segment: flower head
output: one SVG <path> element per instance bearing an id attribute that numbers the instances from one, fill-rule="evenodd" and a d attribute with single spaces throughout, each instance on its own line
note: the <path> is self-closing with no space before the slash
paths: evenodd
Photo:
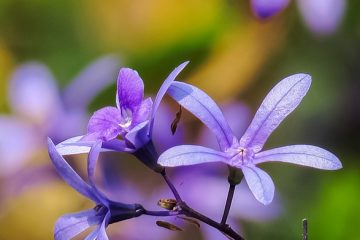
<path id="1" fill-rule="evenodd" d="M 202 91 L 191 85 L 179 82 L 174 82 L 168 92 L 170 96 L 200 119 L 215 135 L 218 141 L 221 151 L 194 145 L 185 145 L 173 147 L 162 154 L 159 158 L 158 163 L 163 166 L 174 167 L 174 166 L 191 165 L 209 162 L 223 162 L 233 167 L 241 169 L 250 188 L 256 199 L 264 204 L 268 204 L 272 201 L 274 194 L 274 185 L 269 175 L 256 165 L 264 162 L 275 161 L 285 162 L 327 170 L 335 170 L 342 167 L 341 163 L 337 157 L 331 153 L 325 150 L 315 146 L 305 145 L 296 145 L 288 146 L 262 151 L 263 146 L 270 135 L 285 118 L 288 115 L 296 108 L 309 89 L 311 82 L 311 77 L 306 74 L 296 74 L 282 80 L 271 90 L 262 103 L 255 115 L 250 125 L 239 140 L 234 135 L 221 111 L 214 101 Z"/>
<path id="2" fill-rule="evenodd" d="M 94 176 L 96 164 L 100 150 L 100 142 L 96 142 L 89 154 L 87 167 L 89 183 L 86 183 L 73 169 L 57 151 L 55 146 L 52 141 L 48 138 L 48 148 L 50 157 L 59 175 L 71 186 L 81 194 L 93 201 L 96 205 L 93 209 L 71 214 L 64 215 L 57 220 L 55 227 L 54 238 L 57 240 L 65 240 L 70 239 L 92 226 L 96 225 L 95 229 L 88 235 L 87 239 L 108 239 L 105 229 L 109 224 L 131 218 L 140 216 L 142 213 L 142 206 L 138 204 L 126 204 L 112 201 L 105 196 L 96 186 L 94 182 Z"/>
<path id="3" fill-rule="evenodd" d="M 149 98 L 144 99 L 144 84 L 138 73 L 134 70 L 127 68 L 120 69 L 117 82 L 116 103 L 116 107 L 108 106 L 96 111 L 90 119 L 88 125 L 88 133 L 84 136 L 80 136 L 68 139 L 58 145 L 57 148 L 61 155 L 65 155 L 83 153 L 89 152 L 94 142 L 99 141 L 103 144 L 101 151 L 107 151 L 111 150 L 116 151 L 133 153 L 140 160 L 149 167 L 157 171 L 161 171 L 157 162 L 157 154 L 151 140 L 155 114 L 163 97 L 171 84 L 187 64 L 189 62 L 185 62 L 173 70 L 163 83 L 158 92 L 154 101 Z"/>

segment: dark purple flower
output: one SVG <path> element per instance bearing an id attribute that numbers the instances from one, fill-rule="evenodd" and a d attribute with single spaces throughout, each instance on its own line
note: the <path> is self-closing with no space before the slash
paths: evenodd
<path id="1" fill-rule="evenodd" d="M 94 141 L 100 140 L 102 143 L 102 151 L 117 151 L 133 153 L 140 160 L 149 167 L 155 170 L 159 170 L 156 162 L 157 158 L 157 154 L 151 140 L 155 114 L 165 93 L 171 84 L 187 64 L 189 62 L 185 62 L 173 70 L 163 83 L 158 92 L 154 102 L 149 98 L 144 99 L 144 85 L 142 80 L 136 71 L 128 68 L 122 68 L 119 73 L 117 82 L 116 103 L 117 107 L 105 107 L 95 112 L 88 123 L 88 133 L 84 136 L 80 136 L 69 139 L 59 144 L 57 148 L 61 155 L 85 153 L 89 152 Z"/>
<path id="2" fill-rule="evenodd" d="M 258 18 L 262 19 L 266 19 L 273 16 L 281 11 L 289 4 L 289 0 L 251 0 L 251 6 L 254 13 Z"/>
<path id="3" fill-rule="evenodd" d="M 93 201 L 96 205 L 93 209 L 71 214 L 64 215 L 57 220 L 55 227 L 54 238 L 57 240 L 67 240 L 72 238 L 92 226 L 96 226 L 94 230 L 88 235 L 86 239 L 93 239 L 104 240 L 108 239 L 105 229 L 109 224 L 135 217 L 140 216 L 143 208 L 137 204 L 126 204 L 113 201 L 107 198 L 96 186 L 94 182 L 94 176 L 96 163 L 100 152 L 101 142 L 96 142 L 92 148 L 88 156 L 88 163 L 87 167 L 88 173 L 88 179 L 89 183 L 86 183 L 73 169 L 57 151 L 55 146 L 52 141 L 48 138 L 48 149 L 50 157 L 59 175 L 71 186 L 81 194 Z"/>
<path id="4" fill-rule="evenodd" d="M 310 87 L 311 81 L 311 76 L 304 74 L 296 74 L 286 78 L 277 84 L 269 93 L 264 100 L 256 113 L 254 118 L 242 137 L 239 141 L 233 133 L 219 108 L 212 99 L 203 92 L 195 87 L 185 83 L 178 82 L 174 82 L 168 91 L 169 95 L 185 108 L 191 112 L 201 120 L 214 133 L 217 138 L 221 151 L 194 145 L 185 145 L 173 147 L 162 154 L 159 158 L 158 163 L 164 166 L 172 167 L 186 165 L 191 165 L 209 162 L 223 162 L 231 166 L 241 169 L 248 184 L 256 199 L 264 204 L 268 204 L 272 201 L 274 194 L 274 185 L 269 175 L 255 165 L 265 162 L 276 161 L 284 162 L 328 170 L 336 170 L 342 167 L 341 163 L 337 157 L 331 153 L 325 150 L 315 146 L 305 145 L 296 145 L 288 146 L 262 151 L 263 146 L 270 135 L 284 119 L 288 115 L 296 108 Z"/>

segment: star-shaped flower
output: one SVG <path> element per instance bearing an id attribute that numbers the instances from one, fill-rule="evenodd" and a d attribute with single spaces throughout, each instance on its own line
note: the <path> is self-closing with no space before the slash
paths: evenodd
<path id="1" fill-rule="evenodd" d="M 95 202 L 96 206 L 92 209 L 76 213 L 64 215 L 58 219 L 55 225 L 55 229 L 54 236 L 55 240 L 67 240 L 72 238 L 95 224 L 95 229 L 88 235 L 86 239 L 90 239 L 107 240 L 108 238 L 105 229 L 109 224 L 135 217 L 141 216 L 143 208 L 138 204 L 126 204 L 110 200 L 97 188 L 94 182 L 94 176 L 96 163 L 100 152 L 101 142 L 97 141 L 92 148 L 88 157 L 88 164 L 87 168 L 88 172 L 88 179 L 89 183 L 86 183 L 73 169 L 57 151 L 55 146 L 52 141 L 48 138 L 48 148 L 50 157 L 58 173 L 67 183 L 84 196 Z"/>
<path id="2" fill-rule="evenodd" d="M 168 91 L 169 95 L 185 108 L 191 112 L 201 120 L 216 135 L 221 151 L 194 145 L 183 145 L 174 147 L 164 152 L 159 158 L 158 163 L 163 166 L 171 167 L 212 162 L 223 162 L 233 167 L 241 169 L 248 184 L 250 189 L 257 200 L 264 204 L 268 204 L 272 201 L 274 194 L 274 185 L 272 180 L 266 172 L 257 167 L 258 164 L 265 162 L 277 161 L 290 163 L 327 170 L 336 170 L 342 167 L 341 163 L 337 157 L 331 153 L 319 147 L 308 145 L 296 145 L 288 146 L 262 151 L 263 146 L 270 135 L 282 121 L 287 116 L 296 108 L 309 89 L 311 82 L 311 77 L 306 74 L 296 74 L 282 80 L 271 90 L 264 100 L 256 113 L 254 118 L 242 137 L 238 140 L 230 128 L 220 109 L 210 97 L 200 90 L 195 87 L 185 83 L 178 82 L 174 82 Z"/>

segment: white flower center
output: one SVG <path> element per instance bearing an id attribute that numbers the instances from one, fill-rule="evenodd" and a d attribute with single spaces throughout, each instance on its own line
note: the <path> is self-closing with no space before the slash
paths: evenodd
<path id="1" fill-rule="evenodd" d="M 132 122 L 132 113 L 130 109 L 121 109 L 121 114 L 122 118 L 120 123 L 119 124 L 120 127 L 126 129 L 130 127 Z"/>
<path id="2" fill-rule="evenodd" d="M 246 148 L 240 147 L 236 147 L 238 148 L 233 148 L 227 151 L 230 156 L 230 165 L 235 166 L 242 166 L 250 164 L 252 162 L 253 156 L 254 155 L 252 151 Z"/>

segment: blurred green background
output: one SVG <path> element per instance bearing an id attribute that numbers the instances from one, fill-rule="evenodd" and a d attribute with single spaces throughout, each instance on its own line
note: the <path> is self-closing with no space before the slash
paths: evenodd
<path id="1" fill-rule="evenodd" d="M 301 219 L 308 218 L 310 239 L 360 239 L 360 208 L 358 204 L 360 197 L 360 39 L 360 1 L 350 0 L 341 25 L 332 36 L 320 37 L 313 34 L 303 25 L 295 1 L 282 13 L 266 21 L 259 22 L 252 16 L 248 2 L 241 0 L 169 0 L 108 0 L 51 1 L 39 0 L 0 0 L 0 109 L 2 114 L 11 114 L 7 98 L 7 88 L 11 73 L 17 65 L 30 60 L 36 60 L 45 63 L 57 78 L 59 86 L 65 86 L 79 71 L 96 58 L 109 53 L 120 57 L 122 65 L 136 69 L 144 80 L 147 94 L 154 94 L 171 69 L 187 59 L 191 62 L 181 76 L 181 80 L 187 81 L 201 88 L 218 101 L 240 100 L 249 105 L 254 113 L 270 88 L 284 77 L 294 73 L 303 72 L 311 74 L 313 78 L 312 87 L 300 106 L 273 134 L 265 148 L 302 143 L 315 145 L 328 149 L 339 157 L 343 164 L 343 169 L 335 172 L 328 172 L 279 164 L 270 164 L 263 166 L 273 178 L 277 192 L 281 195 L 284 211 L 277 219 L 263 223 L 241 222 L 246 239 L 301 239 Z M 0 239 L 51 239 L 56 218 L 68 212 L 81 210 L 90 205 L 70 188 L 61 182 L 51 182 L 27 189 L 20 194 L 5 201 L 0 209 Z M 91 104 L 90 112 L 106 105 L 114 105 L 114 84 L 98 95 Z M 49 162 L 45 148 L 36 155 L 34 162 Z M 7 182 L 3 179 L 0 186 L 4 186 Z"/>

